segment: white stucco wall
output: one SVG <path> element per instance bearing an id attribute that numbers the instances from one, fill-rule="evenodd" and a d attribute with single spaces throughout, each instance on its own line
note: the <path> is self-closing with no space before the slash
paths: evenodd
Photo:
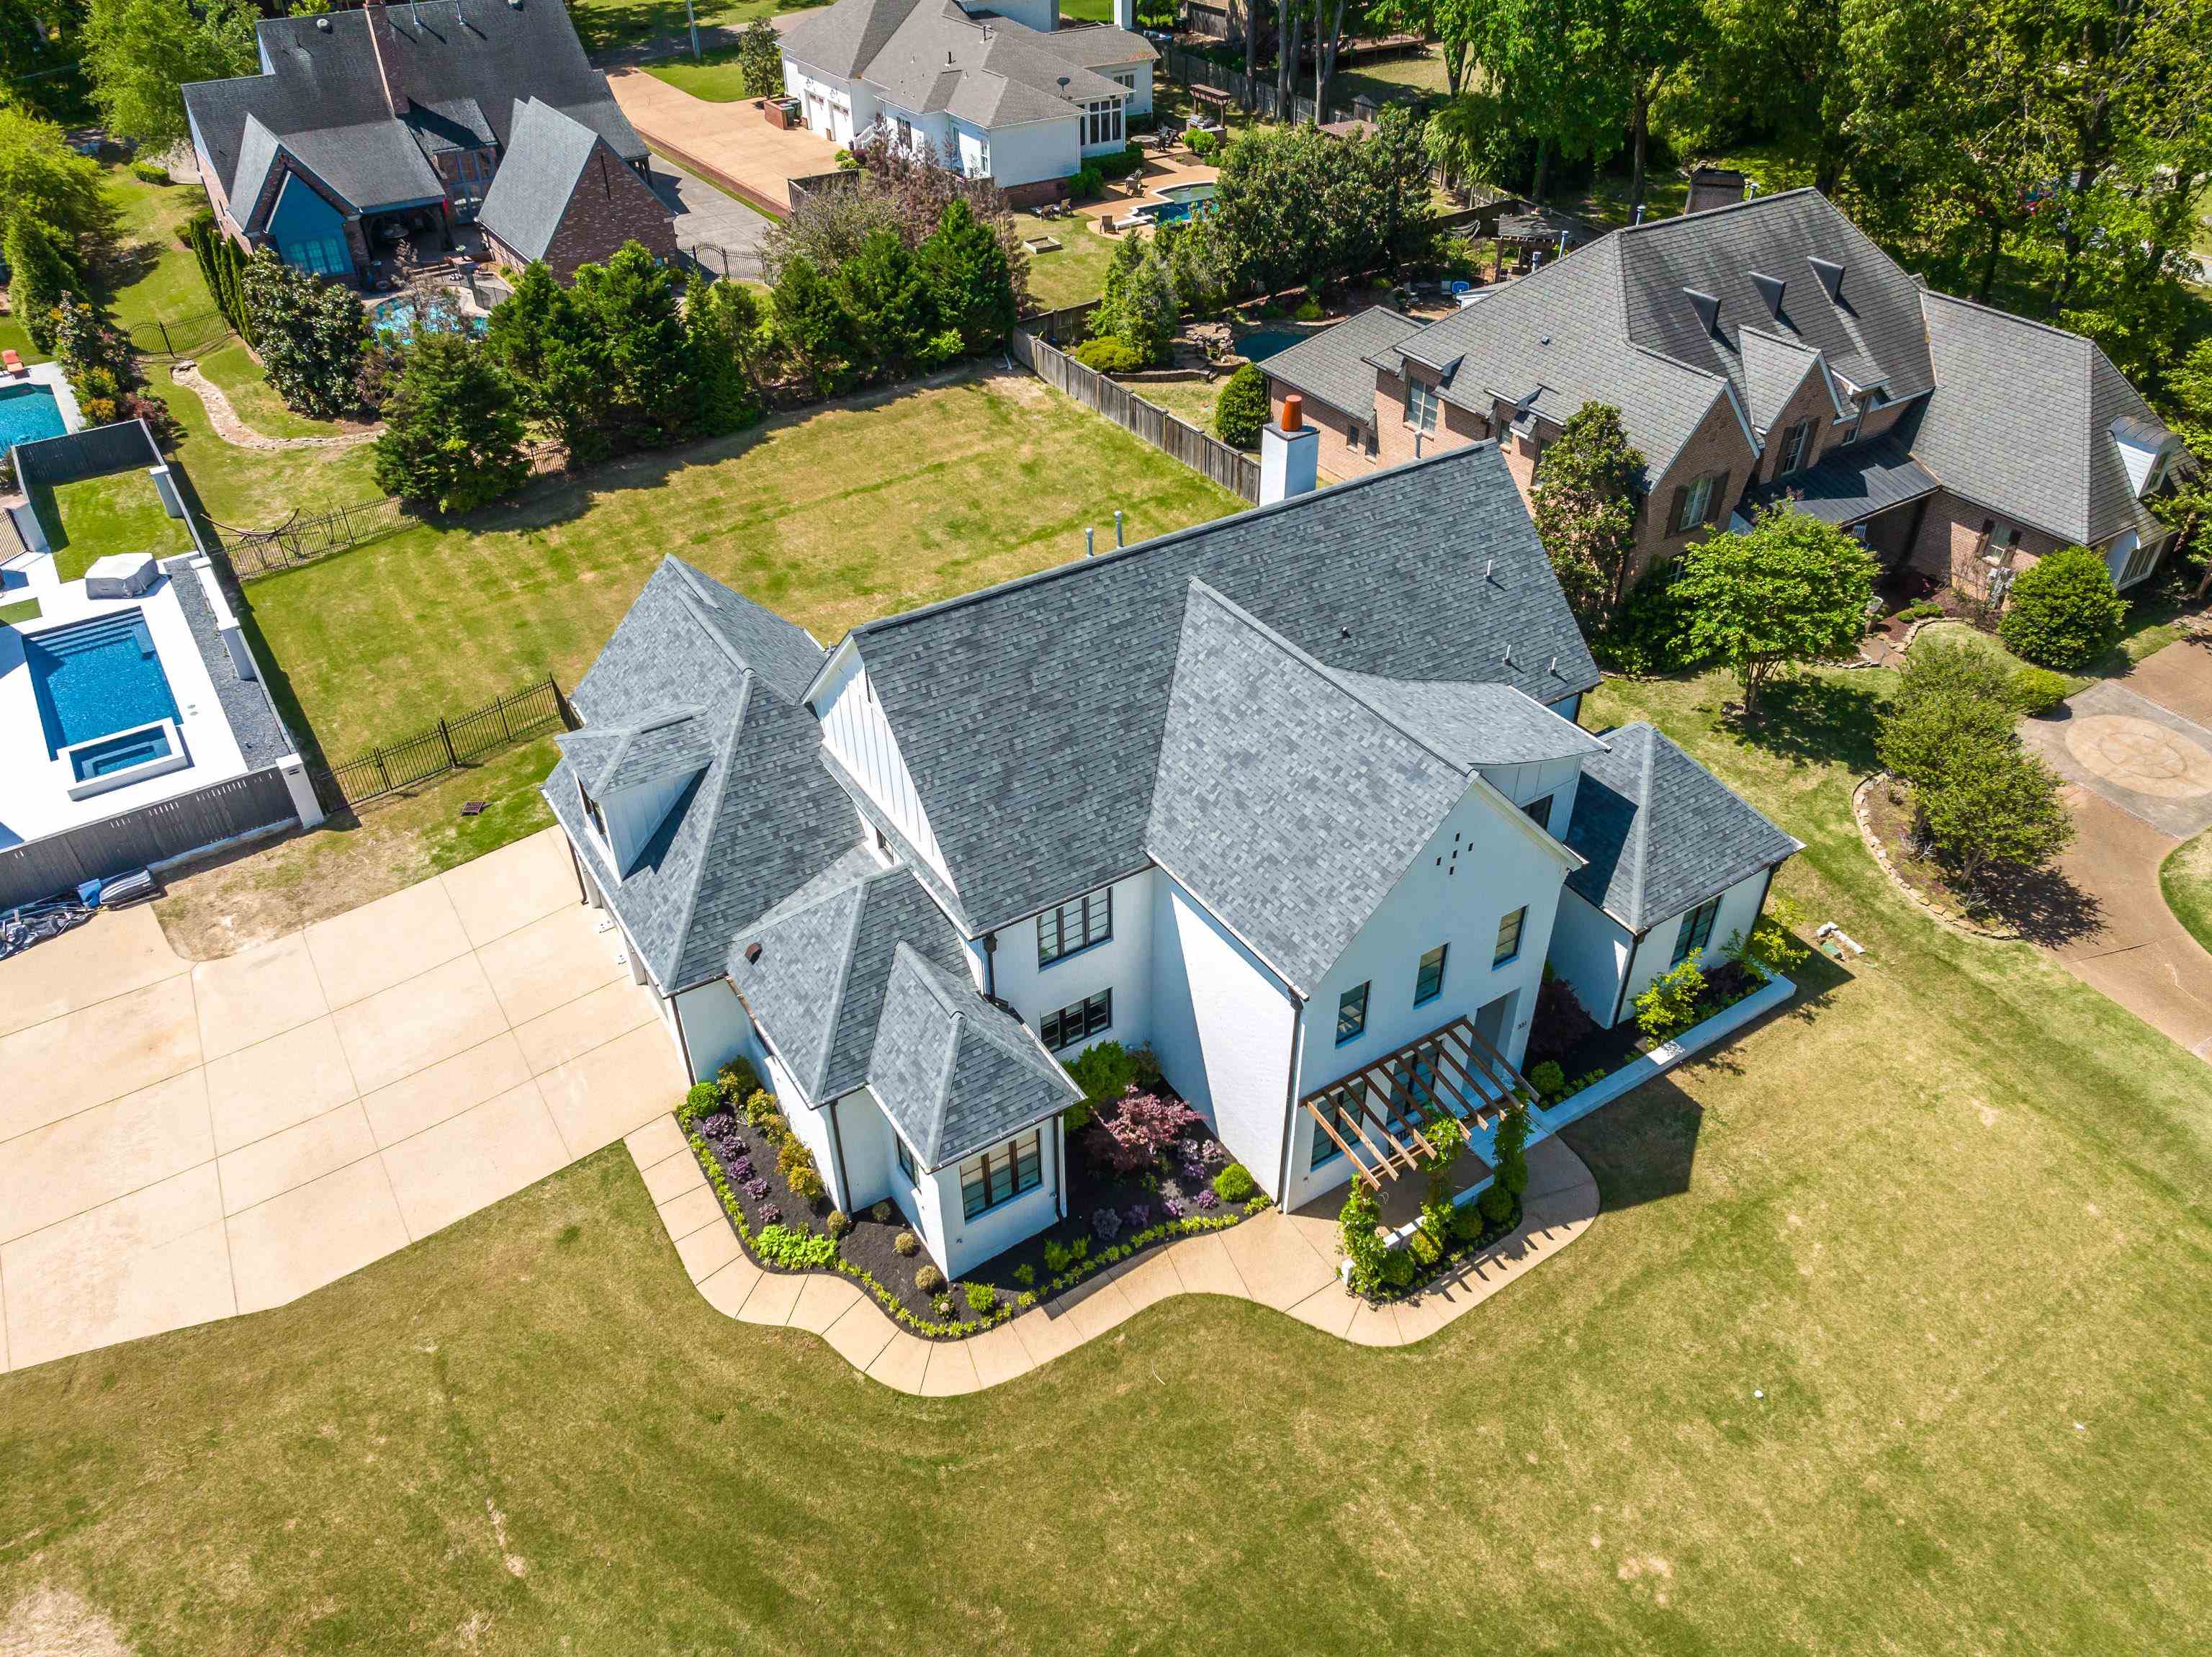
<path id="1" fill-rule="evenodd" d="M 1156 871 L 1153 886 L 1153 966 L 1152 1042 L 1167 1081 L 1206 1118 L 1229 1150 L 1269 1193 L 1280 1197 L 1281 1160 L 1297 1004 L 1280 980 L 1164 871 Z"/>
<path id="2" fill-rule="evenodd" d="M 1002 189 L 1070 176 L 1080 168 L 1079 119 L 1073 118 L 991 129 L 989 136 L 992 178 Z"/>
<path id="3" fill-rule="evenodd" d="M 874 121 L 879 110 L 877 100 L 865 85 L 831 75 L 786 57 L 783 64 L 786 94 L 799 101 L 803 119 L 812 127 L 821 118 L 821 112 L 810 98 L 823 99 L 829 106 L 828 125 L 820 134 L 842 145 L 849 145 L 857 132 L 865 131 Z"/>
<path id="4" fill-rule="evenodd" d="M 1570 888 L 1562 892 L 1548 957 L 1555 975 L 1568 983 L 1587 1013 L 1602 1026 L 1612 1019 L 1619 989 L 1634 941 L 1626 929 Z"/>
<path id="5" fill-rule="evenodd" d="M 869 684 L 865 666 L 857 652 L 848 647 L 840 651 L 830 674 L 811 704 L 821 724 L 825 746 L 890 818 L 947 886 L 953 884 L 942 851 L 883 708 Z"/>
<path id="6" fill-rule="evenodd" d="M 849 1210 L 850 1194 L 841 1188 L 826 1113 L 810 1106 L 804 1093 L 777 1056 L 771 1051 L 765 1053 L 764 1075 L 797 1139 L 812 1154 L 817 1171 L 821 1173 L 833 1205 Z"/>
<path id="7" fill-rule="evenodd" d="M 723 1064 L 738 1057 L 746 1057 L 764 1077 L 765 1050 L 756 1036 L 742 1002 L 726 979 L 717 979 L 680 993 L 673 1002 L 690 1054 L 694 1081 L 713 1079 Z"/>
<path id="8" fill-rule="evenodd" d="M 1516 806 L 1523 807 L 1548 795 L 1553 802 L 1544 825 L 1554 838 L 1563 838 L 1565 828 L 1571 817 L 1576 790 L 1582 775 L 1580 758 L 1571 758 L 1542 762 L 1483 768 L 1482 776 Z"/>
<path id="9" fill-rule="evenodd" d="M 994 0 L 990 9 L 1000 15 L 1042 33 L 1049 33 L 1058 27 L 1060 7 L 1055 0 Z"/>
<path id="10" fill-rule="evenodd" d="M 1297 1093 L 1301 1098 L 1349 1073 L 1504 996 L 1512 996 L 1510 1021 L 1498 1046 L 1516 1066 L 1523 1051 L 1565 872 L 1564 864 L 1489 794 L 1470 788 L 1312 994 L 1303 1014 L 1303 1059 Z M 1289 1207 L 1341 1184 L 1351 1176 L 1348 1161 L 1340 1155 L 1308 1173 L 1316 1126 L 1309 1112 L 1296 1112 Z M 1364 1032 L 1340 1047 L 1334 1034 L 1340 996 L 1363 982 L 1370 984 Z M 1449 945 L 1443 990 L 1425 1004 L 1413 1005 L 1420 956 L 1440 944 Z M 1499 923 L 1505 914 L 1526 905 L 1518 953 L 1505 965 L 1492 965 Z"/>
<path id="11" fill-rule="evenodd" d="M 904 1182 L 894 1162 L 892 1131 L 872 1093 L 864 1087 L 835 1101 L 835 1136 L 843 1149 L 843 1176 L 850 1183 L 846 1193 L 848 1213 L 857 1214 L 889 1196 L 896 1202 Z"/>
<path id="12" fill-rule="evenodd" d="M 1735 957 L 1729 947 L 1732 940 L 1740 946 L 1758 918 L 1771 875 L 1764 870 L 1727 889 L 1700 964 L 1708 970 Z M 1678 915 L 1649 929 L 1627 970 L 1627 988 L 1622 1002 L 1623 1018 L 1632 1017 L 1634 998 L 1672 966 L 1672 954 L 1681 918 Z M 1594 1015 L 1602 1019 L 1603 1012 L 1594 1009 Z"/>
<path id="13" fill-rule="evenodd" d="M 1113 885 L 1113 934 L 1109 940 L 1041 967 L 1038 961 L 1039 918 L 1026 919 L 999 929 L 994 970 L 995 995 L 1015 1008 L 1032 1030 L 1040 1030 L 1045 1015 L 1073 1005 L 1104 989 L 1113 990 L 1113 1026 L 1091 1038 L 1091 1041 L 1115 1040 L 1130 1049 L 1152 1040 L 1153 885 L 1159 873 L 1149 868 Z M 981 986 L 981 943 L 977 940 L 969 946 Z M 1074 1045 L 1054 1054 L 1066 1063 L 1083 1049 Z"/>

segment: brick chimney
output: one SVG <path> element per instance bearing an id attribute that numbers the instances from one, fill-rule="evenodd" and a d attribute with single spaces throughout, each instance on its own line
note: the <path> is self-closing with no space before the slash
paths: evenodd
<path id="1" fill-rule="evenodd" d="M 1259 503 L 1265 505 L 1312 491 L 1317 485 L 1318 431 L 1303 422 L 1303 395 L 1293 392 L 1284 396 L 1278 420 L 1262 428 L 1261 448 L 1261 475 Z"/>

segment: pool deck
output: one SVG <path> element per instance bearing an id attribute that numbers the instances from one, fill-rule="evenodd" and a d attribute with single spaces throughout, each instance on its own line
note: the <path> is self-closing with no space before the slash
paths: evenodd
<path id="1" fill-rule="evenodd" d="M 1105 223 L 1121 218 L 1141 203 L 1156 198 L 1165 187 L 1218 182 L 1218 169 L 1179 149 L 1164 157 L 1147 149 L 1142 170 L 1127 179 L 1109 184 L 1103 198 L 1075 206 L 1073 215 L 1085 222 L 1080 227 L 1085 234 L 1101 233 Z M 1127 232 L 1106 232 L 1115 236 Z"/>
<path id="2" fill-rule="evenodd" d="M 209 662 L 223 659 L 206 652 L 178 591 L 179 582 L 204 581 L 204 558 L 172 558 L 150 591 L 138 597 L 111 600 L 89 599 L 83 581 L 60 581 L 51 555 L 32 554 L 9 562 L 5 599 L 36 598 L 42 613 L 20 626 L 0 626 L 0 849 L 96 821 L 243 774 L 252 767 L 226 715 Z M 49 756 L 25 649 L 25 637 L 132 609 L 143 612 L 180 715 L 179 726 L 191 763 L 185 767 L 78 800 L 70 798 L 68 762 Z"/>

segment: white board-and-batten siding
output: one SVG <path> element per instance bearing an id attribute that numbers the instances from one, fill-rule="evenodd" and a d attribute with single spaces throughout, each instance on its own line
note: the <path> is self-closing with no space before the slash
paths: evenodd
<path id="1" fill-rule="evenodd" d="M 811 701 L 826 746 L 896 826 L 934 872 L 950 886 L 953 880 L 895 735 L 856 650 L 844 649 Z"/>

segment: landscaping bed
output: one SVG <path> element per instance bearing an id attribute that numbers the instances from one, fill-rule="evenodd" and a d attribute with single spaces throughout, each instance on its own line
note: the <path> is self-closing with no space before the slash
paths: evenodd
<path id="1" fill-rule="evenodd" d="M 1599 1026 L 1573 999 L 1561 980 L 1547 979 L 1540 998 L 1525 1055 L 1526 1074 L 1545 1108 L 1557 1106 L 1669 1040 L 1680 1030 L 1654 1036 L 1631 1017 L 1608 1029 Z M 1703 974 L 1703 985 L 1678 1027 L 1690 1029 L 1763 989 L 1770 979 L 1756 965 L 1732 959 Z"/>
<path id="2" fill-rule="evenodd" d="M 1114 1136 L 1098 1122 L 1068 1133 L 1064 1174 L 1069 1215 L 951 1282 L 896 1204 L 885 1199 L 852 1216 L 832 1209 L 811 1159 L 792 1141 L 774 1096 L 760 1091 L 748 1066 L 726 1066 L 721 1082 L 696 1084 L 678 1112 L 678 1121 L 750 1258 L 765 1270 L 838 1271 L 867 1288 L 889 1315 L 927 1338 L 964 1338 L 1075 1288 L 1095 1273 L 1164 1243 L 1233 1225 L 1270 1205 L 1235 1165 L 1200 1119 L 1161 1084 L 1144 1100 L 1156 1110 L 1148 1159 L 1109 1155 Z M 1138 1103 L 1127 1098 L 1104 1108 L 1112 1115 Z"/>

